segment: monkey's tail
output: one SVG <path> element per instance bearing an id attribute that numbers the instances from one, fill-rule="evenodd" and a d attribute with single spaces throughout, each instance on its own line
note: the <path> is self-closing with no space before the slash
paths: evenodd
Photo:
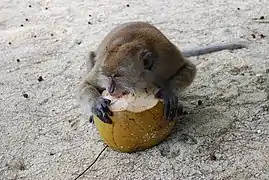
<path id="1" fill-rule="evenodd" d="M 246 48 L 247 47 L 247 43 L 244 41 L 240 41 L 238 42 L 219 43 L 216 43 L 204 46 L 204 47 L 193 48 L 189 49 L 182 50 L 181 53 L 184 57 L 189 57 L 201 55 L 210 53 L 225 50 L 230 50 Z"/>

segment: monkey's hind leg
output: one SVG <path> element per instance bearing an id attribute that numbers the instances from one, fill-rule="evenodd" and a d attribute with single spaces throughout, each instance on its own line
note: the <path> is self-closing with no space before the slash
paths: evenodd
<path id="1" fill-rule="evenodd" d="M 175 91 L 178 93 L 180 93 L 184 91 L 187 87 L 191 85 L 195 77 L 196 77 L 197 69 L 195 65 L 187 59 L 185 59 L 185 63 L 170 79 L 170 86 L 173 87 L 174 91 Z"/>

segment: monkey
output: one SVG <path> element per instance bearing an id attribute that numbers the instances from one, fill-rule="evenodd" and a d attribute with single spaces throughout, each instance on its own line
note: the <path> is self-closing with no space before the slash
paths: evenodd
<path id="1" fill-rule="evenodd" d="M 180 94 L 193 82 L 197 72 L 196 66 L 187 58 L 193 56 L 219 51 L 226 49 L 238 49 L 247 47 L 242 43 L 229 43 L 210 45 L 205 47 L 180 51 L 178 47 L 167 38 L 159 29 L 147 22 L 140 21 L 126 22 L 115 27 L 105 36 L 95 51 L 90 51 L 89 56 L 86 62 L 87 72 L 85 76 L 80 83 L 77 94 L 79 103 L 82 108 L 90 117 L 90 121 L 94 120 L 92 115 L 96 115 L 102 122 L 112 124 L 111 117 L 113 113 L 109 108 L 111 101 L 101 97 L 101 93 L 106 89 L 111 96 L 119 97 L 130 93 L 135 94 L 136 89 L 143 89 L 158 88 L 158 92 L 155 95 L 156 98 L 161 98 L 164 103 L 164 116 L 168 121 L 177 118 L 182 112 L 182 106 L 179 100 Z"/>

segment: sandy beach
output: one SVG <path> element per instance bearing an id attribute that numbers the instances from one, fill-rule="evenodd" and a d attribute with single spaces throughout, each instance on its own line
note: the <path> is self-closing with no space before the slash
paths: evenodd
<path id="1" fill-rule="evenodd" d="M 248 48 L 231 51 L 227 50 L 190 58 L 197 66 L 198 72 L 195 81 L 184 93 L 182 101 L 188 114 L 178 123 L 172 134 L 161 144 L 145 151 L 130 154 L 116 152 L 107 148 L 97 161 L 80 179 L 96 180 L 100 179 L 123 180 L 230 180 L 269 180 L 269 22 L 269 0 L 244 0 L 206 1 L 194 0 L 184 1 L 168 0 L 164 1 L 144 0 L 133 1 L 108 0 L 100 1 L 88 0 L 29 0 L 25 1 L 11 0 L 1 0 L 0 5 L 0 148 L 0 180 L 24 179 L 29 180 L 72 180 L 92 163 L 100 151 L 105 147 L 95 127 L 82 112 L 76 100 L 75 93 L 78 84 L 86 69 L 85 62 L 89 51 L 95 49 L 105 35 L 116 25 L 130 21 L 147 21 L 159 28 L 180 49 L 203 46 L 208 44 L 241 40 L 248 41 Z"/>

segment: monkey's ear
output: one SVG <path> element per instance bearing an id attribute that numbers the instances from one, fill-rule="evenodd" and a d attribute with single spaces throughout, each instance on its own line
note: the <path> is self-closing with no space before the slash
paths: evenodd
<path id="1" fill-rule="evenodd" d="M 146 49 L 144 51 L 143 49 L 140 53 L 140 58 L 143 62 L 144 68 L 148 70 L 152 70 L 152 68 L 154 64 L 154 54 L 150 51 Z"/>
<path id="2" fill-rule="evenodd" d="M 96 56 L 96 53 L 94 51 L 90 51 L 90 52 L 87 59 L 86 60 L 86 64 L 88 73 L 90 70 L 91 72 L 91 70 L 95 64 L 96 58 L 95 60 Z"/>

